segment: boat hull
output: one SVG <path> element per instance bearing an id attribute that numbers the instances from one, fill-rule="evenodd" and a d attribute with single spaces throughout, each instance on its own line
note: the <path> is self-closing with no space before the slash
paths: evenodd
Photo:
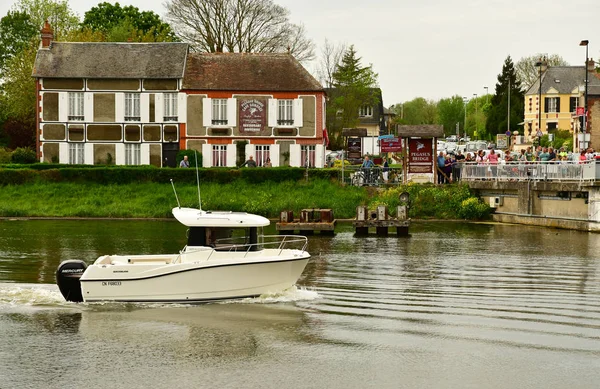
<path id="1" fill-rule="evenodd" d="M 120 266 L 90 265 L 81 278 L 82 297 L 86 302 L 107 301 L 132 302 L 170 302 L 181 303 L 202 302 L 258 296 L 264 294 L 278 293 L 294 285 L 302 273 L 310 257 L 308 255 L 295 258 L 232 263 L 209 264 L 200 262 L 191 263 L 154 265 L 126 265 Z"/>

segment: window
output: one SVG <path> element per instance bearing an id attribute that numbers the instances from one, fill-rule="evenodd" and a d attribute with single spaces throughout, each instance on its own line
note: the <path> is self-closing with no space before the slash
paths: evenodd
<path id="1" fill-rule="evenodd" d="M 359 112 L 359 117 L 372 117 L 373 115 L 373 108 L 374 107 L 365 105 L 365 106 L 360 107 Z"/>
<path id="2" fill-rule="evenodd" d="M 167 93 L 163 95 L 164 97 L 164 121 L 178 121 L 178 104 L 177 106 L 178 95 L 175 93 Z"/>
<path id="3" fill-rule="evenodd" d="M 270 146 L 268 145 L 257 145 L 256 148 L 256 162 L 258 166 L 264 166 L 264 163 L 268 160 L 266 159 L 270 159 Z"/>
<path id="4" fill-rule="evenodd" d="M 84 164 L 84 144 L 82 143 L 70 143 L 69 146 L 69 164 Z"/>
<path id="5" fill-rule="evenodd" d="M 227 99 L 212 99 L 212 125 L 228 125 L 227 114 Z"/>
<path id="6" fill-rule="evenodd" d="M 140 108 L 140 93 L 125 93 L 125 121 L 141 121 Z"/>
<path id="7" fill-rule="evenodd" d="M 315 167 L 316 146 L 303 145 L 302 147 L 301 145 L 301 166 L 306 167 Z"/>
<path id="8" fill-rule="evenodd" d="M 570 112 L 572 113 L 576 113 L 577 109 L 577 108 L 579 105 L 579 97 L 570 97 Z"/>
<path id="9" fill-rule="evenodd" d="M 279 99 L 278 102 L 278 108 L 277 125 L 294 125 L 293 106 L 293 100 L 289 99 Z"/>
<path id="10" fill-rule="evenodd" d="M 216 167 L 223 167 L 227 166 L 227 146 L 225 145 L 213 145 L 212 148 L 212 153 L 213 151 L 212 158 L 212 165 Z"/>
<path id="11" fill-rule="evenodd" d="M 545 112 L 548 113 L 555 113 L 560 112 L 560 102 L 558 97 L 546 97 L 545 100 Z"/>
<path id="12" fill-rule="evenodd" d="M 125 165 L 140 165 L 141 155 L 141 145 L 139 144 L 125 144 Z"/>
<path id="13" fill-rule="evenodd" d="M 68 121 L 84 121 L 84 92 L 69 92 L 68 96 L 69 98 L 69 102 Z"/>

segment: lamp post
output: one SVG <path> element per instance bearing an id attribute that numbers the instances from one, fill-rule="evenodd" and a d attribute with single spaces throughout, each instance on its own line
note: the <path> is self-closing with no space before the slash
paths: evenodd
<path id="1" fill-rule="evenodd" d="M 475 126 L 475 136 L 479 136 L 478 133 L 478 107 L 477 94 L 473 94 L 473 95 L 475 98 L 476 109 Z"/>
<path id="2" fill-rule="evenodd" d="M 588 98 L 588 70 L 587 68 L 589 59 L 588 58 L 588 46 L 589 40 L 583 40 L 580 42 L 580 46 L 586 46 L 586 58 L 584 66 L 585 76 L 585 80 L 584 103 L 584 111 L 582 131 L 585 134 L 587 130 L 587 120 Z"/>
<path id="3" fill-rule="evenodd" d="M 464 123 L 463 128 L 465 141 L 466 141 L 467 135 L 466 127 L 467 121 L 467 101 L 468 101 L 467 97 L 463 97 L 464 109 Z"/>
<path id="4" fill-rule="evenodd" d="M 536 66 L 539 67 L 539 84 L 538 111 L 538 130 L 535 134 L 541 133 L 541 102 L 542 82 L 542 68 L 543 62 L 541 57 L 540 60 L 536 62 Z"/>

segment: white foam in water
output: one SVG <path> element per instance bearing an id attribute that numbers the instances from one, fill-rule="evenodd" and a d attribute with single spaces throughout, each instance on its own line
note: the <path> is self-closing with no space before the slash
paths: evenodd
<path id="1" fill-rule="evenodd" d="M 0 308 L 4 307 L 27 306 L 32 306 L 65 305 L 66 303 L 58 288 L 54 285 L 17 284 L 0 284 Z"/>
<path id="2" fill-rule="evenodd" d="M 247 303 L 255 303 L 262 304 L 279 303 L 303 301 L 309 301 L 314 300 L 320 297 L 316 291 L 300 287 L 293 286 L 284 291 L 276 294 L 267 294 L 254 298 L 250 298 L 236 301 L 232 301 L 232 303 L 238 302 Z"/>

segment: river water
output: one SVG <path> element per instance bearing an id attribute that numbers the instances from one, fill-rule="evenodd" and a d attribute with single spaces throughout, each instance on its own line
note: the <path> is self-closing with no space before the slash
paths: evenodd
<path id="1" fill-rule="evenodd" d="M 66 304 L 54 284 L 54 272 L 62 259 L 79 258 L 91 262 L 102 254 L 176 252 L 184 245 L 185 228 L 174 222 L 134 221 L 0 221 L 0 388 L 530 388 L 599 388 L 600 380 L 600 235 L 511 225 L 447 223 L 412 223 L 410 238 L 355 238 L 350 227 L 341 227 L 335 237 L 310 237 L 309 250 L 313 257 L 295 289 L 278 295 L 225 303 L 185 306 L 138 304 Z"/>

